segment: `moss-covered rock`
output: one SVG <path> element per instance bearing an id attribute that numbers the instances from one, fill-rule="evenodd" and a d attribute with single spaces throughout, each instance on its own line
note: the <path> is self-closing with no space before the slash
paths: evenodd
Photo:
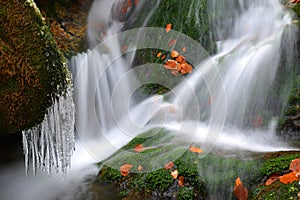
<path id="1" fill-rule="evenodd" d="M 0 2 L 0 78 L 1 82 L 0 87 L 0 134 L 12 133 L 29 128 L 42 121 L 44 117 L 46 110 L 52 103 L 53 98 L 57 95 L 63 93 L 68 82 L 69 75 L 64 57 L 58 49 L 53 38 L 49 28 L 46 24 L 39 10 L 36 6 L 33 0 L 11 0 Z"/>
<path id="2" fill-rule="evenodd" d="M 235 156 L 229 156 L 233 154 L 225 151 L 216 150 L 206 155 L 199 154 L 189 151 L 187 147 L 170 146 L 170 148 L 164 147 L 158 144 L 169 144 L 173 137 L 167 138 L 168 132 L 159 132 L 155 134 L 148 132 L 143 135 L 134 139 L 127 145 L 101 164 L 102 167 L 98 176 L 98 180 L 109 183 L 118 188 L 120 198 L 129 199 L 232 199 L 236 199 L 234 195 L 233 190 L 236 178 L 240 177 L 245 186 L 249 192 L 249 199 L 297 199 L 297 194 L 299 190 L 297 183 L 293 183 L 286 185 L 278 181 L 266 187 L 265 182 L 271 174 L 276 173 L 281 175 L 289 173 L 289 163 L 294 159 L 300 157 L 300 152 L 285 152 L 263 153 L 257 154 L 246 152 L 235 153 Z M 127 176 L 121 176 L 120 167 L 126 163 L 132 165 L 130 172 Z M 142 144 L 145 150 L 141 152 L 135 152 L 134 149 L 138 144 Z M 171 161 L 174 165 L 167 169 L 164 166 Z M 177 170 L 178 174 L 177 178 L 173 178 L 171 173 Z M 156 152 L 157 156 L 151 155 L 151 152 Z M 143 167 L 138 170 L 139 165 Z M 145 138 L 148 133 L 149 138 Z M 180 183 L 182 179 L 184 184 Z"/>
<path id="3" fill-rule="evenodd" d="M 93 1 L 94 0 L 35 0 L 36 3 L 44 17 L 47 24 L 50 28 L 56 43 L 58 47 L 64 54 L 66 58 L 69 58 L 77 53 L 85 51 L 87 50 L 86 38 L 87 20 L 88 12 Z"/>

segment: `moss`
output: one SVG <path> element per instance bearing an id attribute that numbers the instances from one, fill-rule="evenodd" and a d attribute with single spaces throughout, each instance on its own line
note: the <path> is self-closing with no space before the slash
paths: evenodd
<path id="1" fill-rule="evenodd" d="M 2 30 L 0 33 L 0 77 L 2 81 L 0 88 L 0 133 L 12 133 L 29 128 L 41 122 L 43 119 L 47 109 L 52 103 L 53 98 L 64 93 L 67 84 L 68 84 L 69 73 L 66 66 L 66 62 L 63 56 L 56 46 L 50 31 L 37 7 L 32 0 L 22 1 L 13 0 L 0 3 L 0 9 L 6 11 L 7 15 L 0 18 L 0 22 Z"/>
<path id="2" fill-rule="evenodd" d="M 194 196 L 193 193 L 194 195 L 194 188 L 192 187 L 184 187 L 180 188 L 180 189 L 177 195 L 177 199 L 180 200 L 192 200 Z"/>
<path id="3" fill-rule="evenodd" d="M 300 154 L 291 154 L 293 155 L 288 155 L 282 156 L 282 155 L 278 157 L 269 159 L 263 164 L 260 170 L 260 174 L 263 176 L 268 176 L 276 172 L 283 173 L 289 170 L 289 165 L 292 160 L 300 157 Z"/>
<path id="4" fill-rule="evenodd" d="M 286 185 L 281 183 L 278 181 L 268 186 L 261 186 L 257 188 L 254 195 L 249 199 L 258 200 L 280 200 L 284 199 L 289 200 L 297 200 L 299 199 L 298 194 L 299 190 L 298 183 L 296 182 L 289 184 Z"/>
<path id="5" fill-rule="evenodd" d="M 300 116 L 299 118 L 300 112 L 300 75 L 298 75 L 294 81 L 290 95 L 288 101 L 288 103 L 285 109 L 284 114 L 280 119 L 279 123 L 278 128 L 282 134 L 284 133 L 286 134 L 292 132 L 296 133 L 299 132 L 300 128 Z"/>

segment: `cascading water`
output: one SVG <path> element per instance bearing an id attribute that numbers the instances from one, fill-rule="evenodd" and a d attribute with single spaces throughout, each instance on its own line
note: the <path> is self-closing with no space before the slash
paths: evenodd
<path id="1" fill-rule="evenodd" d="M 131 73 L 132 62 L 135 55 L 134 51 L 139 45 L 131 41 L 139 42 L 145 33 L 141 30 L 126 46 L 131 52 L 126 51 L 125 46 L 121 43 L 122 37 L 114 36 L 136 21 L 151 3 L 152 8 L 148 15 L 140 25 L 144 26 L 161 1 L 141 1 L 138 5 L 134 5 L 126 12 L 120 15 L 120 9 L 123 1 L 119 0 L 94 1 L 89 17 L 89 44 L 93 50 L 76 56 L 70 61 L 74 80 L 74 97 L 76 108 L 76 128 L 79 135 L 79 140 L 71 166 L 75 168 L 75 173 L 91 163 L 105 159 L 138 135 L 154 128 L 160 128 L 173 134 L 177 134 L 177 139 L 173 140 L 172 145 L 180 145 L 193 142 L 201 144 L 203 149 L 208 152 L 215 147 L 221 148 L 263 152 L 270 151 L 291 150 L 289 146 L 281 142 L 274 134 L 274 128 L 276 124 L 271 119 L 280 113 L 273 113 L 268 116 L 271 120 L 258 118 L 259 123 L 270 124 L 263 130 L 252 130 L 249 126 L 257 116 L 262 116 L 273 90 L 272 84 L 276 79 L 282 53 L 288 52 L 288 47 L 295 44 L 295 36 L 296 30 L 291 23 L 292 17 L 290 13 L 284 9 L 278 0 L 251 0 L 221 1 L 209 0 L 209 9 L 211 9 L 211 23 L 213 27 L 213 32 L 218 41 L 218 52 L 210 58 L 202 55 L 193 64 L 195 68 L 192 74 L 187 76 L 168 93 L 163 96 L 158 95 L 150 97 L 138 103 L 132 100 L 132 94 L 135 89 L 136 75 Z M 67 101 L 60 99 L 60 104 L 55 104 L 49 115 L 40 129 L 34 133 L 30 131 L 23 133 L 23 140 L 27 170 L 31 159 L 33 172 L 39 166 L 45 165 L 44 169 L 50 173 L 51 166 L 60 166 L 64 174 L 70 163 L 69 159 L 74 147 L 71 125 L 60 127 L 52 121 L 58 121 L 63 118 L 73 124 L 73 116 L 69 113 L 58 114 L 57 111 L 70 105 Z M 213 103 L 210 108 L 203 106 L 202 99 L 209 100 Z M 48 132 L 56 129 L 58 133 L 55 137 Z M 95 159 L 82 160 L 88 157 L 88 152 Z M 85 150 L 77 148 L 81 141 Z M 190 7 L 189 16 L 194 8 Z M 209 110 L 210 114 L 201 115 Z M 30 153 L 32 158 L 27 157 Z"/>
<path id="2" fill-rule="evenodd" d="M 119 57 L 124 53 L 118 37 L 113 36 L 122 29 L 124 24 L 115 18 L 110 12 L 115 4 L 104 1 L 96 2 L 99 6 L 94 5 L 90 15 L 90 24 L 100 23 L 102 30 L 91 29 L 90 35 L 97 36 L 99 40 L 109 41 L 103 43 L 87 54 L 73 58 L 72 63 L 75 72 L 75 100 L 77 108 L 77 130 L 83 142 L 95 157 L 100 160 L 110 155 L 140 133 L 154 127 L 158 127 L 176 132 L 179 144 L 184 137 L 189 142 L 200 142 L 207 151 L 211 150 L 215 144 L 221 146 L 231 146 L 253 151 L 265 151 L 288 150 L 288 146 L 279 142 L 274 134 L 275 123 L 271 120 L 280 113 L 267 113 L 265 108 L 269 101 L 280 62 L 281 53 L 288 50 L 284 43 L 292 44 L 296 29 L 292 27 L 292 15 L 284 9 L 279 1 L 238 1 L 230 3 L 210 1 L 210 7 L 215 11 L 211 20 L 218 41 L 218 54 L 206 60 L 200 59 L 195 65 L 195 72 L 187 77 L 163 97 L 151 97 L 139 104 L 129 104 L 135 79 L 134 75 L 128 76 L 130 68 L 132 57 Z M 195 106 L 190 106 L 201 98 L 211 99 L 212 103 L 209 114 L 201 123 L 199 114 L 205 111 L 197 101 Z M 271 124 L 263 131 L 251 131 L 251 125 L 255 120 L 262 124 Z M 179 112 L 175 114 L 160 112 L 167 105 L 176 108 Z M 226 16 L 227 9 L 218 10 L 217 6 L 226 6 L 233 12 Z M 98 11 L 105 4 L 107 10 L 103 13 Z M 233 134 L 239 142 L 232 140 Z M 157 123 L 163 118 L 165 123 Z M 94 36 L 90 41 L 97 41 Z M 263 119 L 261 116 L 270 115 Z M 102 13 L 95 15 L 93 9 L 97 13 Z M 187 84 L 190 89 L 186 89 Z M 132 123 L 136 125 L 127 125 Z M 113 112 L 117 110 L 117 114 Z"/>

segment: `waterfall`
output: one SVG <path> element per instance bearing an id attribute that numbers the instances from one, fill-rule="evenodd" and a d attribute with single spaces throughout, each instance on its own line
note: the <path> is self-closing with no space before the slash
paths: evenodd
<path id="1" fill-rule="evenodd" d="M 178 144 L 196 142 L 202 144 L 202 148 L 209 152 L 217 145 L 254 151 L 272 151 L 289 149 L 288 145 L 281 142 L 274 134 L 276 124 L 274 120 L 279 113 L 273 112 L 274 107 L 269 105 L 273 98 L 272 91 L 277 89 L 273 87 L 281 61 L 281 55 L 289 50 L 285 43 L 292 44 L 295 40 L 296 29 L 292 24 L 292 15 L 277 1 L 272 0 L 260 1 L 212 1 L 208 2 L 211 10 L 210 20 L 215 37 L 218 41 L 218 49 L 216 54 L 208 59 L 208 54 L 202 55 L 203 50 L 195 51 L 189 58 L 195 68 L 193 73 L 182 80 L 165 95 L 146 98 L 141 104 L 131 101 L 133 92 L 139 84 L 134 72 L 136 68 L 131 68 L 134 49 L 143 48 L 143 40 L 139 40 L 139 36 L 143 34 L 149 43 L 153 42 L 152 37 L 159 43 L 163 43 L 161 30 L 156 30 L 145 28 L 138 31 L 120 32 L 126 23 L 114 15 L 114 7 L 117 2 L 96 1 L 89 16 L 90 40 L 95 48 L 87 53 L 76 56 L 71 61 L 73 68 L 75 91 L 76 115 L 76 125 L 79 136 L 88 151 L 98 160 L 103 160 L 139 134 L 156 127 L 174 132 L 177 138 L 172 142 Z M 174 33 L 171 37 L 184 40 L 179 33 Z M 125 38 L 128 50 L 124 50 L 121 41 Z M 209 98 L 212 102 L 210 108 L 204 104 Z M 172 109 L 179 112 L 170 113 Z M 277 105 L 284 102 L 278 100 Z M 95 29 L 95 22 L 99 24 Z M 95 46 L 96 41 L 101 44 Z M 105 3 L 105 12 L 102 8 Z M 162 67 L 154 65 L 151 67 Z"/>
<path id="2" fill-rule="evenodd" d="M 292 16 L 277 0 L 253 1 L 242 0 L 230 1 L 209 1 L 210 19 L 214 36 L 217 40 L 218 48 L 216 54 L 210 57 L 201 46 L 184 34 L 172 31 L 166 35 L 164 29 L 156 28 L 143 28 L 126 31 L 134 22 L 144 27 L 161 1 L 142 1 L 137 4 L 132 1 L 112 0 L 94 1 L 88 19 L 88 39 L 91 50 L 73 57 L 70 61 L 74 82 L 74 98 L 76 110 L 75 122 L 79 140 L 96 161 L 101 161 L 111 155 L 135 137 L 154 128 L 170 132 L 176 136 L 172 143 L 174 145 L 197 143 L 208 153 L 215 147 L 236 148 L 253 151 L 272 151 L 287 150 L 291 148 L 274 135 L 274 119 L 281 113 L 273 112 L 274 108 L 284 102 L 279 98 L 275 106 L 271 106 L 274 82 L 277 78 L 282 55 L 287 54 L 295 40 L 296 29 L 292 23 Z M 62 170 L 64 174 L 70 165 L 70 157 L 74 148 L 72 105 L 61 98 L 50 110 L 42 125 L 37 128 L 23 133 L 26 172 L 31 159 L 33 173 L 40 166 L 50 174 L 51 167 Z M 133 99 L 134 91 L 143 84 L 137 77 L 140 67 L 155 67 L 165 70 L 162 66 L 157 64 L 132 67 L 136 50 L 144 48 L 158 48 L 171 51 L 172 47 L 162 45 L 171 38 L 175 38 L 194 49 L 185 57 L 194 67 L 193 73 L 185 77 L 175 78 L 171 76 L 166 77 L 166 81 L 176 79 L 177 85 L 170 87 L 171 91 L 163 95 L 155 95 L 138 102 Z M 57 123 L 64 118 L 68 125 Z M 143 22 L 138 17 L 143 14 Z M 131 6 L 125 5 L 131 1 Z"/>

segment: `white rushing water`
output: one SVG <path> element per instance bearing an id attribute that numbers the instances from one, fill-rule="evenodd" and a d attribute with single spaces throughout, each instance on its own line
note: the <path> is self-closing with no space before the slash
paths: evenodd
<path id="1" fill-rule="evenodd" d="M 101 24 L 101 29 L 90 29 L 90 41 L 105 41 L 92 51 L 73 58 L 72 63 L 75 78 L 76 126 L 81 140 L 93 156 L 99 161 L 107 157 L 142 132 L 157 127 L 172 131 L 178 136 L 178 140 L 172 141 L 179 144 L 182 140 L 201 143 L 203 149 L 210 151 L 215 145 L 224 147 L 237 146 L 243 150 L 260 151 L 275 151 L 292 149 L 274 135 L 274 128 L 267 129 L 275 126 L 272 120 L 279 113 L 271 113 L 268 120 L 261 117 L 272 100 L 271 93 L 280 63 L 281 54 L 290 49 L 286 44 L 293 44 L 296 29 L 292 24 L 292 15 L 277 1 L 272 0 L 258 1 L 236 1 L 231 3 L 219 2 L 211 0 L 208 7 L 215 13 L 211 19 L 216 37 L 220 40 L 217 54 L 207 59 L 194 64 L 195 68 L 193 73 L 186 77 L 173 88 L 170 93 L 160 97 L 156 96 L 146 99 L 141 104 L 131 101 L 132 89 L 135 85 L 135 75 L 131 73 L 131 57 L 122 57 L 122 43 L 117 39 L 121 39 L 114 35 L 120 32 L 124 24 L 120 21 L 113 17 L 108 6 L 114 7 L 105 1 L 95 2 L 89 17 L 89 22 Z M 212 103 L 209 114 L 202 122 L 200 118 L 205 109 L 200 102 L 200 98 L 210 99 Z M 227 11 L 217 9 L 221 5 L 229 7 Z M 256 127 L 265 124 L 265 129 L 252 128 L 254 122 Z M 100 12 L 104 4 L 106 5 L 105 11 Z M 199 97 L 197 93 L 208 95 Z M 168 112 L 175 108 L 178 112 Z M 269 112 L 272 112 L 273 107 L 269 107 Z M 145 32 L 146 37 L 152 37 Z M 129 47 L 132 43 L 127 43 Z"/>
<path id="2" fill-rule="evenodd" d="M 60 98 L 49 111 L 43 123 L 38 127 L 23 133 L 23 143 L 24 147 L 26 171 L 32 170 L 34 175 L 39 168 L 47 172 L 50 176 L 52 170 L 66 174 L 70 165 L 72 169 L 69 174 L 70 179 L 85 168 L 93 163 L 107 158 L 135 137 L 142 133 L 155 128 L 166 130 L 177 137 L 171 143 L 179 146 L 184 143 L 198 143 L 207 153 L 215 147 L 226 149 L 235 149 L 258 152 L 289 150 L 294 149 L 275 136 L 276 123 L 273 118 L 279 113 L 270 113 L 269 119 L 261 118 L 262 112 L 267 108 L 272 111 L 273 107 L 268 108 L 274 83 L 278 74 L 281 55 L 286 54 L 295 42 L 296 29 L 292 23 L 292 15 L 281 5 L 279 0 L 249 0 L 223 1 L 209 0 L 213 32 L 218 40 L 218 52 L 213 57 L 193 55 L 200 58 L 192 63 L 195 67 L 192 74 L 187 76 L 166 94 L 152 96 L 140 102 L 134 102 L 133 94 L 138 81 L 132 67 L 132 61 L 135 54 L 134 50 L 138 48 L 138 41 L 147 32 L 137 31 L 126 44 L 128 48 L 127 52 L 122 41 L 123 34 L 115 35 L 122 32 L 125 25 L 137 19 L 145 7 L 151 7 L 148 17 L 141 25 L 145 25 L 161 1 L 142 1 L 137 5 L 131 6 L 130 15 L 120 15 L 121 0 L 103 0 L 95 1 L 89 14 L 88 34 L 91 50 L 73 57 L 70 63 L 73 72 L 76 129 L 79 137 L 75 148 L 74 137 L 74 126 L 73 105 L 70 93 L 66 98 Z M 264 128 L 253 128 L 253 123 L 255 119 L 259 125 L 265 124 Z M 55 177 L 51 188 L 56 191 L 53 186 L 57 183 Z M 210 99 L 211 105 L 202 105 Z M 28 199 L 35 199 L 39 194 L 32 198 L 28 193 Z M 50 195 L 46 199 L 56 198 Z M 129 54 L 123 57 L 124 52 Z M 162 66 L 153 65 L 159 67 L 164 70 Z M 75 149 L 75 155 L 71 157 Z"/>

